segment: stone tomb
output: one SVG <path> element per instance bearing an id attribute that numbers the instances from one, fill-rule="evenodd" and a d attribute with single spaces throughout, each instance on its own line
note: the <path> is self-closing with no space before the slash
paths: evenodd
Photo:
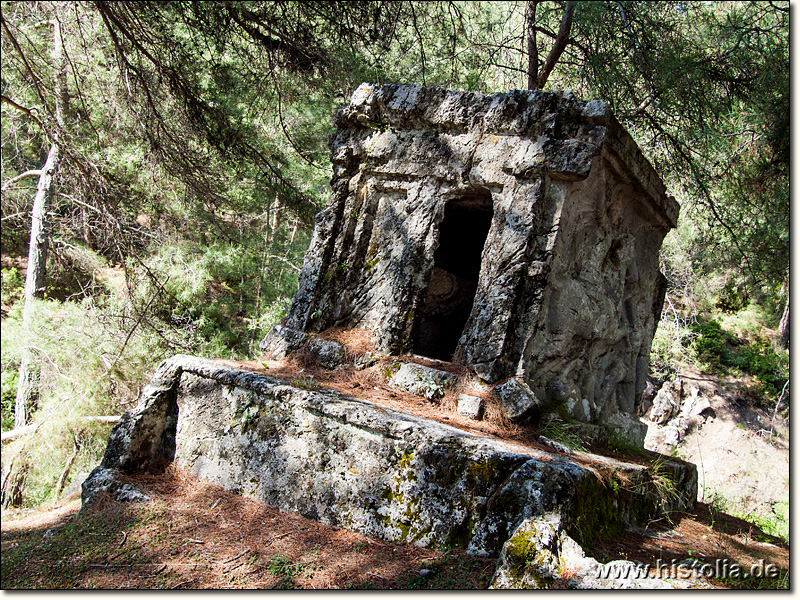
<path id="1" fill-rule="evenodd" d="M 333 196 L 319 217 L 288 319 L 265 338 L 262 348 L 277 356 L 303 345 L 311 333 L 337 325 L 372 329 L 378 351 L 414 353 L 468 364 L 521 419 L 535 406 L 562 405 L 578 420 L 609 423 L 629 418 L 642 387 L 663 292 L 657 254 L 664 235 L 675 223 L 678 209 L 634 144 L 601 102 L 581 102 L 567 94 L 516 92 L 491 96 L 393 85 L 360 87 L 337 117 L 338 130 L 331 140 L 334 165 Z M 288 511 L 386 540 L 439 548 L 458 547 L 480 556 L 499 557 L 494 587 L 542 587 L 559 573 L 592 573 L 598 563 L 585 556 L 577 544 L 695 506 L 698 474 L 694 465 L 663 456 L 646 465 L 555 447 L 550 451 L 512 444 L 332 392 L 302 390 L 265 375 L 196 357 L 176 356 L 162 363 L 134 409 L 126 412 L 110 434 L 103 460 L 82 485 L 84 509 L 109 496 L 120 501 L 147 501 L 146 496 L 118 477 L 173 462 L 193 475 Z M 336 357 L 319 343 L 318 356 Z M 526 408 L 520 389 L 533 398 Z"/>
<path id="2" fill-rule="evenodd" d="M 508 416 L 523 419 L 539 410 L 566 410 L 574 421 L 608 424 L 640 443 L 645 429 L 634 415 L 645 384 L 651 344 L 666 290 L 657 259 L 664 235 L 676 225 L 679 208 L 637 146 L 602 101 L 581 102 L 568 92 L 514 91 L 493 96 L 404 85 L 361 85 L 335 119 L 336 130 L 330 141 L 334 170 L 331 199 L 320 213 L 300 277 L 299 288 L 284 324 L 269 332 L 260 347 L 275 359 L 303 344 L 307 334 L 336 326 L 371 329 L 377 350 L 392 354 L 414 354 L 467 365 L 486 383 L 510 380 L 519 390 L 498 397 L 513 397 Z"/>

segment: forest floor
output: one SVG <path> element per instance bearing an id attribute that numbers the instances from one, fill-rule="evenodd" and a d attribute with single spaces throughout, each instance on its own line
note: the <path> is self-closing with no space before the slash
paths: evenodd
<path id="1" fill-rule="evenodd" d="M 744 393 L 750 382 L 734 377 L 718 377 L 700 373 L 695 369 L 685 366 L 678 372 L 688 396 L 692 388 L 699 390 L 699 397 L 708 399 L 711 406 L 699 415 L 687 418 L 688 429 L 675 447 L 671 446 L 664 437 L 665 428 L 644 420 L 650 426 L 644 446 L 653 451 L 668 455 L 672 454 L 697 465 L 699 477 L 699 499 L 726 511 L 735 513 L 757 523 L 771 522 L 772 529 L 787 538 L 789 531 L 790 456 L 790 425 L 788 415 L 754 401 Z"/>
<path id="2" fill-rule="evenodd" d="M 445 552 L 385 542 L 285 513 L 192 477 L 172 466 L 165 473 L 142 475 L 128 479 L 153 499 L 144 504 L 120 504 L 108 499 L 79 517 L 80 500 L 73 496 L 61 504 L 46 509 L 9 511 L 2 519 L 2 588 L 7 589 L 256 589 L 484 589 L 489 585 L 496 561 L 471 557 L 458 549 Z M 719 559 L 748 569 L 762 561 L 780 568 L 781 587 L 788 587 L 789 546 L 748 523 L 699 504 L 696 510 L 651 525 L 645 530 L 631 531 L 599 541 L 586 552 L 602 561 L 626 559 L 653 565 L 667 565 L 694 558 L 711 565 Z M 764 580 L 696 578 L 678 582 L 692 587 L 749 588 L 766 584 Z"/>

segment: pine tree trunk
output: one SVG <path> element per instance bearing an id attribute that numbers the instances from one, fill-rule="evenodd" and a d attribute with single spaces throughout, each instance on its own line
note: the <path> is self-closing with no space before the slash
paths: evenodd
<path id="1" fill-rule="evenodd" d="M 527 80 L 527 89 L 537 89 L 538 71 L 538 49 L 536 39 L 536 12 L 537 0 L 528 0 L 525 16 L 525 27 L 526 49 L 528 57 Z"/>
<path id="2" fill-rule="evenodd" d="M 0 504 L 4 509 L 7 508 L 21 506 L 24 498 L 23 489 L 26 476 L 28 469 L 28 462 L 23 453 L 24 445 L 14 455 L 10 460 L 2 476 L 2 482 L 0 485 Z"/>
<path id="3" fill-rule="evenodd" d="M 57 67 L 55 96 L 57 129 L 52 135 L 52 143 L 40 175 L 32 209 L 31 230 L 22 315 L 23 329 L 29 332 L 34 318 L 34 300 L 43 296 L 48 251 L 50 215 L 54 183 L 60 157 L 59 138 L 59 129 L 63 127 L 64 102 L 66 95 L 66 66 L 61 41 L 60 27 L 57 21 L 53 21 L 55 40 L 53 54 Z M 26 344 L 21 360 L 15 405 L 15 429 L 26 426 L 38 395 L 39 370 L 29 349 Z"/>
<path id="4" fill-rule="evenodd" d="M 59 148 L 57 143 L 53 143 L 39 179 L 32 212 L 31 230 L 22 315 L 23 327 L 26 331 L 30 330 L 34 317 L 34 301 L 43 295 L 49 240 L 49 216 L 51 205 L 53 182 L 59 159 Z M 38 395 L 38 369 L 27 346 L 23 351 L 19 372 L 19 377 L 15 402 L 15 429 L 26 425 Z"/>
<path id="5" fill-rule="evenodd" d="M 790 327 L 789 306 L 789 295 L 787 291 L 787 295 L 785 307 L 778 331 L 778 344 L 780 348 L 789 350 Z"/>
<path id="6" fill-rule="evenodd" d="M 58 500 L 66 484 L 67 479 L 81 450 L 81 446 L 76 437 L 74 440 L 74 448 L 63 469 L 55 486 L 54 499 Z"/>
<path id="7" fill-rule="evenodd" d="M 281 223 L 281 204 L 277 195 L 270 207 L 270 213 L 268 218 L 269 222 L 270 235 L 270 239 L 273 240 Z"/>

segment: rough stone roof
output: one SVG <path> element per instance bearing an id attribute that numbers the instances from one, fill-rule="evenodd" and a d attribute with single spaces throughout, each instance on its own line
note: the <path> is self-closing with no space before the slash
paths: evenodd
<path id="1" fill-rule="evenodd" d="M 424 88 L 403 84 L 376 84 L 362 83 L 353 95 L 350 104 L 336 112 L 335 123 L 338 128 L 360 127 L 459 132 L 479 131 L 484 135 L 512 135 L 541 140 L 540 152 L 525 162 L 531 167 L 584 177 L 590 163 L 582 158 L 600 150 L 603 144 L 609 147 L 649 196 L 656 211 L 668 221 L 670 228 L 677 225 L 679 205 L 675 199 L 667 195 L 665 185 L 626 129 L 620 125 L 606 102 L 598 100 L 582 101 L 567 91 L 514 90 L 489 96 L 473 92 L 456 91 L 433 87 Z"/>

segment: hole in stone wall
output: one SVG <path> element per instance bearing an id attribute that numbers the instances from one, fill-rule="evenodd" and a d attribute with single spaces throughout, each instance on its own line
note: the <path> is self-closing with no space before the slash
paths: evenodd
<path id="1" fill-rule="evenodd" d="M 422 312 L 416 321 L 413 333 L 413 352 L 435 359 L 450 361 L 470 314 L 477 289 L 481 263 L 481 256 L 491 224 L 493 207 L 491 193 L 487 190 L 475 189 L 446 203 L 444 216 L 439 228 L 439 245 L 434 255 L 434 268 L 430 278 Z"/>

